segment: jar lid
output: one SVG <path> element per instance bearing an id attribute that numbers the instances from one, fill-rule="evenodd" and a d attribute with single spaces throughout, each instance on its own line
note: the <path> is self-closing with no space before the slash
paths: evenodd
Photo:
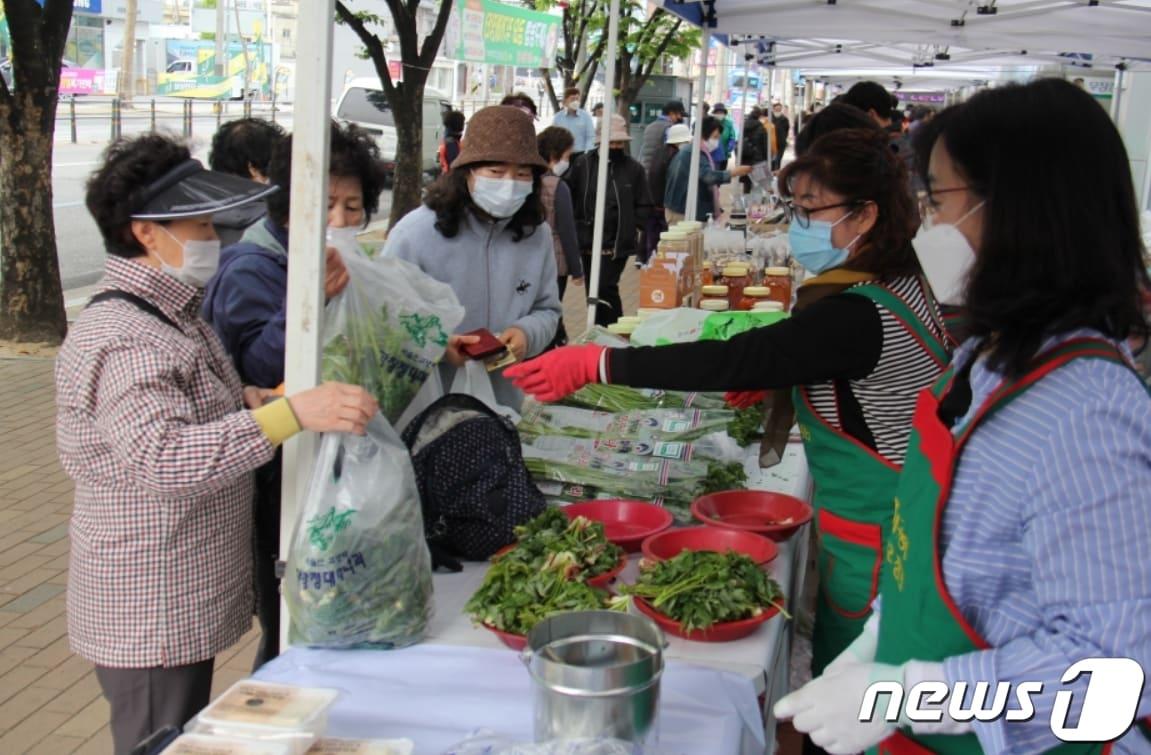
<path id="1" fill-rule="evenodd" d="M 661 233 L 660 237 L 660 241 L 685 241 L 687 238 L 687 234 L 681 231 L 672 230 Z"/>
<path id="2" fill-rule="evenodd" d="M 699 221 L 682 221 L 677 223 L 675 227 L 694 231 L 703 229 L 703 223 Z"/>
<path id="3" fill-rule="evenodd" d="M 718 299 L 706 299 L 700 302 L 700 308 L 703 310 L 717 312 L 727 311 L 729 308 L 729 304 L 726 300 Z"/>
<path id="4" fill-rule="evenodd" d="M 642 318 L 638 316 L 625 316 L 618 319 L 616 323 L 623 325 L 638 326 L 642 322 Z"/>
<path id="5" fill-rule="evenodd" d="M 749 275 L 749 268 L 745 265 L 738 264 L 734 265 L 724 266 L 722 274 L 726 277 L 741 277 Z"/>
<path id="6" fill-rule="evenodd" d="M 667 311 L 667 310 L 659 308 L 641 308 L 637 310 L 637 317 L 642 320 L 657 314 Z"/>
<path id="7" fill-rule="evenodd" d="M 765 270 L 765 275 L 772 277 L 791 277 L 791 272 L 790 268 L 783 266 L 779 266 L 777 267 L 767 267 Z"/>
<path id="8" fill-rule="evenodd" d="M 609 333 L 619 335 L 629 335 L 633 333 L 636 326 L 631 324 L 620 323 L 619 322 L 608 325 L 607 329 Z"/>
<path id="9" fill-rule="evenodd" d="M 758 302 L 753 305 L 752 311 L 757 312 L 783 312 L 784 306 L 781 302 L 772 301 L 768 302 Z"/>
<path id="10" fill-rule="evenodd" d="M 772 293 L 771 288 L 762 286 L 753 286 L 744 288 L 744 294 L 750 297 L 769 297 Z"/>
<path id="11" fill-rule="evenodd" d="M 729 292 L 729 287 L 726 285 L 706 285 L 701 287 L 701 294 L 709 296 L 726 296 Z"/>

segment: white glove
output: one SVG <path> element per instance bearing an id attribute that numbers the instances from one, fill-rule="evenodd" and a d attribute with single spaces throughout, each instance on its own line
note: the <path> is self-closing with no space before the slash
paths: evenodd
<path id="1" fill-rule="evenodd" d="M 839 672 L 849 665 L 874 662 L 878 643 L 878 629 L 879 619 L 878 612 L 872 612 L 859 636 L 824 669 L 823 675 L 830 675 Z"/>
<path id="2" fill-rule="evenodd" d="M 880 681 L 904 683 L 904 666 L 848 661 L 833 674 L 825 673 L 799 690 L 781 699 L 772 710 L 779 720 L 791 720 L 795 729 L 810 736 L 812 742 L 833 755 L 850 755 L 864 751 L 884 740 L 895 730 L 897 724 L 885 720 L 886 704 L 878 706 L 872 722 L 861 722 L 858 715 L 867 689 L 873 684 Z M 886 702 L 888 696 L 883 696 L 880 702 Z"/>
<path id="3" fill-rule="evenodd" d="M 958 722 L 951 718 L 948 709 L 951 697 L 943 702 L 932 705 L 921 698 L 918 707 L 924 710 L 942 710 L 942 719 L 938 722 L 915 723 L 906 717 L 906 704 L 900 713 L 900 725 L 909 727 L 913 733 L 920 735 L 954 735 L 965 734 L 971 731 L 970 722 Z M 916 685 L 922 682 L 946 682 L 943 665 L 939 663 L 916 661 L 910 661 L 904 665 L 904 676 L 905 692 L 908 696 Z"/>

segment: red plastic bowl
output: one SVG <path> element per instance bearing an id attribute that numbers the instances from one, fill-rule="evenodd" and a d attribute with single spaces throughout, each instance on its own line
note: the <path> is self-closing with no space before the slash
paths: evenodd
<path id="1" fill-rule="evenodd" d="M 694 551 L 710 551 L 725 553 L 732 550 L 746 555 L 761 566 L 770 563 L 778 554 L 778 547 L 772 540 L 751 532 L 715 527 L 700 526 L 674 529 L 655 535 L 644 541 L 642 551 L 645 558 L 655 561 L 669 560 L 685 550 Z"/>
<path id="2" fill-rule="evenodd" d="M 603 524 L 607 539 L 623 548 L 630 553 L 639 552 L 643 541 L 649 537 L 669 529 L 674 521 L 674 517 L 668 510 L 650 503 L 627 500 L 596 500 L 570 504 L 563 509 L 570 519 L 580 516 Z"/>
<path id="3" fill-rule="evenodd" d="M 619 562 L 609 571 L 586 580 L 588 585 L 597 588 L 607 588 L 618 576 L 626 567 L 628 560 L 627 553 L 624 552 L 620 554 Z M 516 547 L 516 543 L 504 547 L 498 551 L 490 558 L 494 562 Z"/>
<path id="4" fill-rule="evenodd" d="M 811 519 L 813 514 L 812 506 L 799 499 L 785 494 L 762 491 L 739 490 L 708 494 L 695 500 L 690 508 L 694 517 L 706 524 L 727 529 L 758 533 L 779 541 L 786 540 Z"/>
<path id="5" fill-rule="evenodd" d="M 719 623 L 703 630 L 686 631 L 681 623 L 661 613 L 642 598 L 636 597 L 634 603 L 639 611 L 650 618 L 665 631 L 673 635 L 684 639 L 701 642 L 726 642 L 741 639 L 750 635 L 779 612 L 779 606 L 771 607 L 758 616 L 748 619 Z"/>
<path id="6" fill-rule="evenodd" d="M 527 637 L 523 635 L 516 635 L 501 631 L 486 623 L 481 624 L 481 626 L 496 635 L 504 645 L 513 650 L 518 651 L 522 650 L 526 647 L 527 641 Z"/>

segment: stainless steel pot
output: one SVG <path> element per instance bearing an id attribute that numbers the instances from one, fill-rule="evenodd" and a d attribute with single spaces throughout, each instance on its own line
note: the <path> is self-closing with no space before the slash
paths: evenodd
<path id="1" fill-rule="evenodd" d="M 528 635 L 522 658 L 534 681 L 533 707 L 535 740 L 540 742 L 562 739 L 611 738 L 637 744 L 641 748 L 656 741 L 660 678 L 664 667 L 663 654 L 667 642 L 660 628 L 645 617 L 610 611 L 588 611 L 557 614 L 539 623 Z"/>

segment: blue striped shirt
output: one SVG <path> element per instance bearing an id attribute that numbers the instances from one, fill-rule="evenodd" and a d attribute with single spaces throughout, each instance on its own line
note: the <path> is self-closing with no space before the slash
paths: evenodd
<path id="1" fill-rule="evenodd" d="M 947 681 L 1044 682 L 1044 693 L 1032 697 L 1037 713 L 1030 722 L 975 722 L 973 728 L 986 753 L 1040 753 L 1060 744 L 1049 727 L 1056 690 L 1073 689 L 1075 696 L 1068 725 L 1075 725 L 1087 681 L 1064 687 L 1060 678 L 1075 661 L 1088 657 L 1130 657 L 1151 671 L 1151 402 L 1140 380 L 1128 369 L 1099 359 L 1081 359 L 1057 369 L 981 424 L 969 439 L 959 462 L 941 530 L 944 580 L 962 613 L 993 649 L 948 658 L 944 665 Z M 1003 379 L 979 361 L 972 372 L 972 412 Z M 1116 743 L 1116 753 L 1151 753 L 1151 744 L 1134 729 Z M 954 356 L 957 367 L 968 363 L 978 345 L 968 342 Z M 1138 711 L 1140 719 L 1151 714 L 1151 685 L 1145 685 Z M 1049 341 L 1048 346 L 1075 337 L 1099 335 L 1092 331 L 1077 331 Z"/>

